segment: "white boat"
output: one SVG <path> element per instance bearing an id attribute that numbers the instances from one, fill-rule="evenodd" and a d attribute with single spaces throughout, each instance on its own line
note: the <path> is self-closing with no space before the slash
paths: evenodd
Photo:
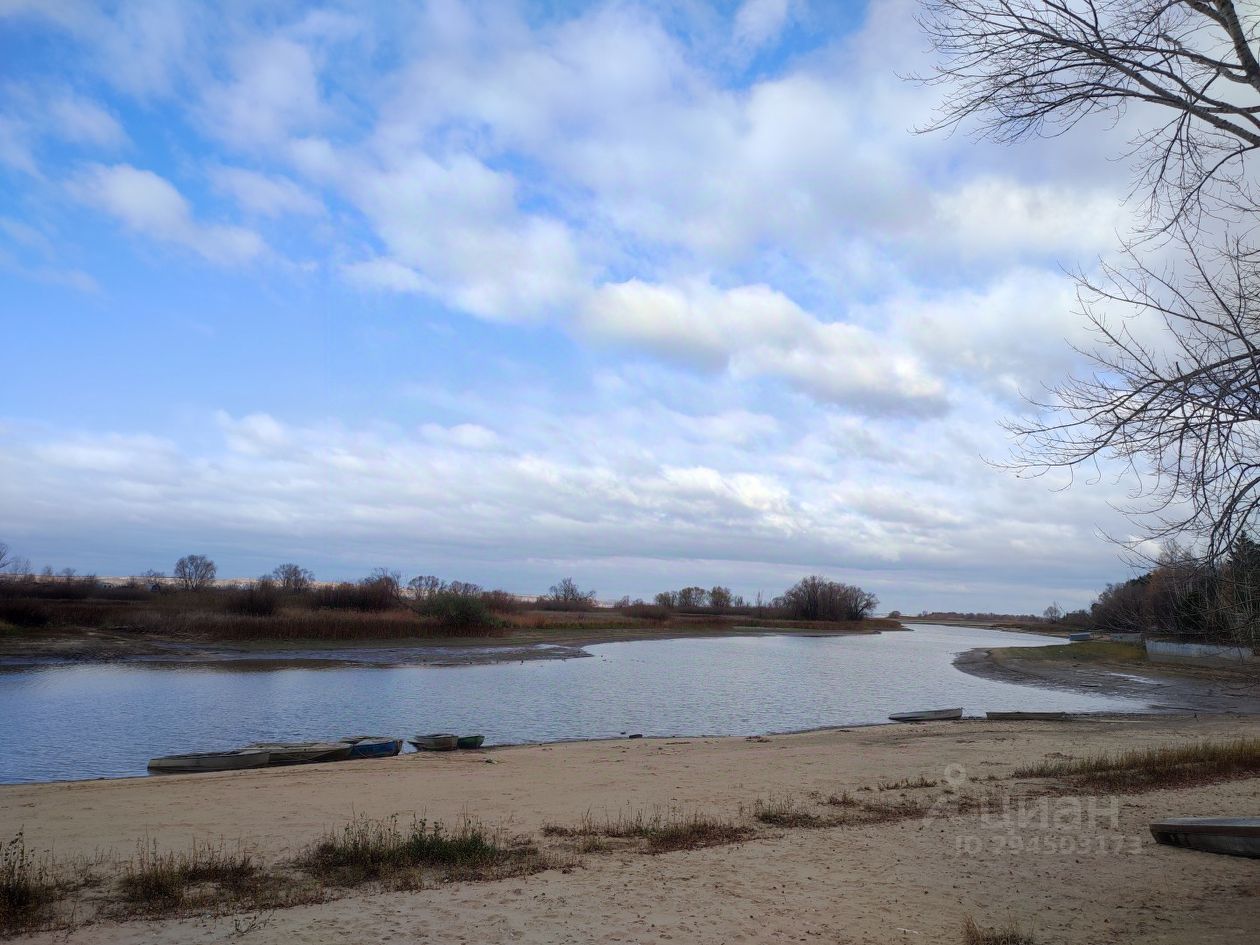
<path id="1" fill-rule="evenodd" d="M 249 748 L 267 751 L 270 757 L 268 765 L 280 765 L 325 762 L 347 759 L 350 755 L 354 745 L 339 742 L 295 742 L 291 743 L 254 743 Z"/>
<path id="2" fill-rule="evenodd" d="M 889 719 L 898 722 L 914 722 L 944 720 L 956 720 L 962 717 L 962 707 L 945 709 L 916 711 L 889 715 Z"/>
<path id="3" fill-rule="evenodd" d="M 1255 858 L 1260 858 L 1260 817 L 1193 817 L 1189 818 L 1170 818 L 1150 824 L 1151 833 L 1158 843 L 1178 846 L 1205 852 Z"/>
<path id="4" fill-rule="evenodd" d="M 157 773 L 181 773 L 225 771 L 261 767 L 270 763 L 271 756 L 269 752 L 258 748 L 249 748 L 215 752 L 194 753 L 153 758 L 148 763 L 148 770 Z"/>

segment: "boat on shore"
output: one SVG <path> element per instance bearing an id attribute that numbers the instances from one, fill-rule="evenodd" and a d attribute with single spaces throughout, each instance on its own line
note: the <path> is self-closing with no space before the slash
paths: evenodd
<path id="1" fill-rule="evenodd" d="M 961 707 L 932 710 L 925 710 L 894 714 L 888 715 L 890 720 L 898 722 L 913 722 L 961 719 L 963 710 Z"/>
<path id="2" fill-rule="evenodd" d="M 316 763 L 344 760 L 351 755 L 352 746 L 341 742 L 293 742 L 289 743 L 256 743 L 248 747 L 269 752 L 269 765 L 282 765 Z"/>
<path id="3" fill-rule="evenodd" d="M 459 736 L 457 742 L 457 748 L 462 750 L 475 749 L 481 748 L 485 739 L 484 735 L 477 734 L 473 735 Z"/>
<path id="4" fill-rule="evenodd" d="M 986 712 L 986 719 L 991 720 L 1014 721 L 1054 721 L 1065 720 L 1071 717 L 1069 713 L 1063 712 L 1049 712 L 1001 711 L 995 712 Z"/>
<path id="5" fill-rule="evenodd" d="M 417 735 L 407 741 L 419 751 L 450 751 L 458 748 L 459 736 L 449 733 L 437 733 L 435 734 Z"/>
<path id="6" fill-rule="evenodd" d="M 188 773 L 228 771 L 262 767 L 268 765 L 271 759 L 270 752 L 257 748 L 249 748 L 215 752 L 192 753 L 158 757 L 150 759 L 147 766 L 149 771 L 156 773 Z"/>
<path id="7" fill-rule="evenodd" d="M 1157 843 L 1178 846 L 1204 852 L 1245 857 L 1260 858 L 1260 817 L 1191 817 L 1187 818 L 1169 818 L 1149 824 L 1150 830 Z"/>
<path id="8" fill-rule="evenodd" d="M 390 757 L 398 755 L 402 751 L 403 739 L 377 736 L 353 736 L 340 739 L 339 741 L 350 746 L 349 760 Z"/>

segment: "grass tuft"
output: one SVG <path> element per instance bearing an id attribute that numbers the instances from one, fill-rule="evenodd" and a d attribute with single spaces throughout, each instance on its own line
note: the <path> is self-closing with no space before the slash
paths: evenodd
<path id="1" fill-rule="evenodd" d="M 418 819 L 405 829 L 399 827 L 396 817 L 382 821 L 358 818 L 337 832 L 329 833 L 296 859 L 297 865 L 323 881 L 338 885 L 350 885 L 371 880 L 388 880 L 398 884 L 400 874 L 428 872 L 440 880 L 497 878 L 533 872 L 546 868 L 546 861 L 531 843 L 505 844 L 479 824 L 465 820 L 456 830 L 448 831 L 440 824 Z"/>
<path id="2" fill-rule="evenodd" d="M 0 934 L 9 935 L 35 928 L 43 921 L 57 896 L 57 888 L 46 865 L 37 861 L 34 855 L 26 849 L 23 832 L 19 833 L 0 849 Z"/>
<path id="3" fill-rule="evenodd" d="M 649 815 L 641 812 L 596 822 L 588 815 L 576 825 L 545 824 L 542 829 L 545 836 L 579 838 L 585 842 L 593 838 L 630 839 L 644 841 L 648 852 L 659 853 L 713 846 L 739 842 L 750 837 L 753 832 L 751 828 L 729 820 L 705 815 L 698 812 L 686 813 L 674 808 L 666 812 L 656 811 Z"/>
<path id="4" fill-rule="evenodd" d="M 149 912 L 167 911 L 184 904 L 192 889 L 206 885 L 216 887 L 215 896 L 233 898 L 247 893 L 259 876 L 259 868 L 250 855 L 241 851 L 229 853 L 222 846 L 196 845 L 189 852 L 160 852 L 154 840 L 150 845 L 141 845 L 135 857 L 124 865 L 119 882 L 120 899 L 127 906 Z"/>
<path id="5" fill-rule="evenodd" d="M 966 916 L 963 923 L 962 932 L 963 945 L 1036 945 L 1035 940 L 1030 936 L 1020 931 L 1016 925 L 1012 923 L 1002 928 L 989 930 L 981 929 L 971 916 Z"/>
<path id="6" fill-rule="evenodd" d="M 1076 786 L 1123 792 L 1138 792 L 1260 776 L 1260 738 L 1240 738 L 1223 742 L 1201 742 L 1178 746 L 1161 746 L 1037 764 L 1014 771 L 1014 776 L 1020 778 L 1060 778 Z"/>
<path id="7" fill-rule="evenodd" d="M 772 797 L 766 801 L 757 800 L 754 805 L 752 815 L 755 820 L 768 825 L 786 828 L 819 828 L 837 825 L 836 819 L 821 816 L 799 807 L 790 799 Z"/>

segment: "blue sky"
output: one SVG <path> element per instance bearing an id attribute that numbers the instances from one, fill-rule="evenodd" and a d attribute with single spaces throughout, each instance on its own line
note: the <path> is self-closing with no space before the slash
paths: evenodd
<path id="1" fill-rule="evenodd" d="M 1078 606 L 1127 570 L 1098 530 L 1126 533 L 1113 509 L 1126 484 L 1025 480 L 985 464 L 1008 451 L 998 421 L 1024 409 L 1019 395 L 1081 366 L 1069 343 L 1086 341 L 1064 267 L 1096 265 L 1127 225 L 1122 127 L 1002 148 L 965 134 L 916 135 L 940 93 L 900 77 L 931 68 L 909 4 L 749 0 L 743 3 L 92 4 L 0 1 L 0 310 L 7 395 L 0 406 L 0 538 L 33 563 L 113 575 L 170 567 L 180 553 L 210 553 L 224 575 L 252 576 L 294 559 L 327 579 L 356 577 L 379 565 L 536 593 L 566 574 L 608 599 L 697 583 L 772 594 L 812 571 L 873 588 L 887 607 L 1040 610 L 1052 600 Z"/>

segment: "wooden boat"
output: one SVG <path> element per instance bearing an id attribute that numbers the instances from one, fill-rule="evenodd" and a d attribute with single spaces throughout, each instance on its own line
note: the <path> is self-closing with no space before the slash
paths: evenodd
<path id="1" fill-rule="evenodd" d="M 478 734 L 478 735 L 459 736 L 456 746 L 460 749 L 476 749 L 482 747 L 486 736 Z"/>
<path id="2" fill-rule="evenodd" d="M 455 734 L 444 733 L 417 735 L 408 741 L 419 751 L 449 751 L 457 748 L 459 739 Z"/>
<path id="3" fill-rule="evenodd" d="M 265 750 L 254 748 L 213 752 L 207 752 L 157 757 L 148 761 L 148 770 L 155 773 L 181 773 L 227 771 L 266 766 L 270 761 L 270 753 Z"/>
<path id="4" fill-rule="evenodd" d="M 266 750 L 270 755 L 269 765 L 281 765 L 328 762 L 342 760 L 350 756 L 352 746 L 341 742 L 294 742 L 290 743 L 254 743 L 250 748 Z"/>
<path id="5" fill-rule="evenodd" d="M 1051 712 L 991 711 L 985 713 L 988 720 L 1023 721 L 1044 721 L 1065 720 L 1070 717 L 1069 713 L 1063 712 Z"/>
<path id="6" fill-rule="evenodd" d="M 341 743 L 350 745 L 350 753 L 348 758 L 352 760 L 370 758 L 392 757 L 400 753 L 403 743 L 402 739 L 374 736 L 355 736 L 340 739 Z"/>
<path id="7" fill-rule="evenodd" d="M 889 716 L 890 720 L 898 722 L 914 722 L 944 720 L 956 720 L 962 717 L 962 707 L 954 708 L 934 710 L 926 710 L 894 714 Z"/>
<path id="8" fill-rule="evenodd" d="M 1189 818 L 1170 818 L 1152 823 L 1149 828 L 1157 843 L 1174 845 L 1211 853 L 1260 858 L 1260 817 L 1193 817 Z"/>

